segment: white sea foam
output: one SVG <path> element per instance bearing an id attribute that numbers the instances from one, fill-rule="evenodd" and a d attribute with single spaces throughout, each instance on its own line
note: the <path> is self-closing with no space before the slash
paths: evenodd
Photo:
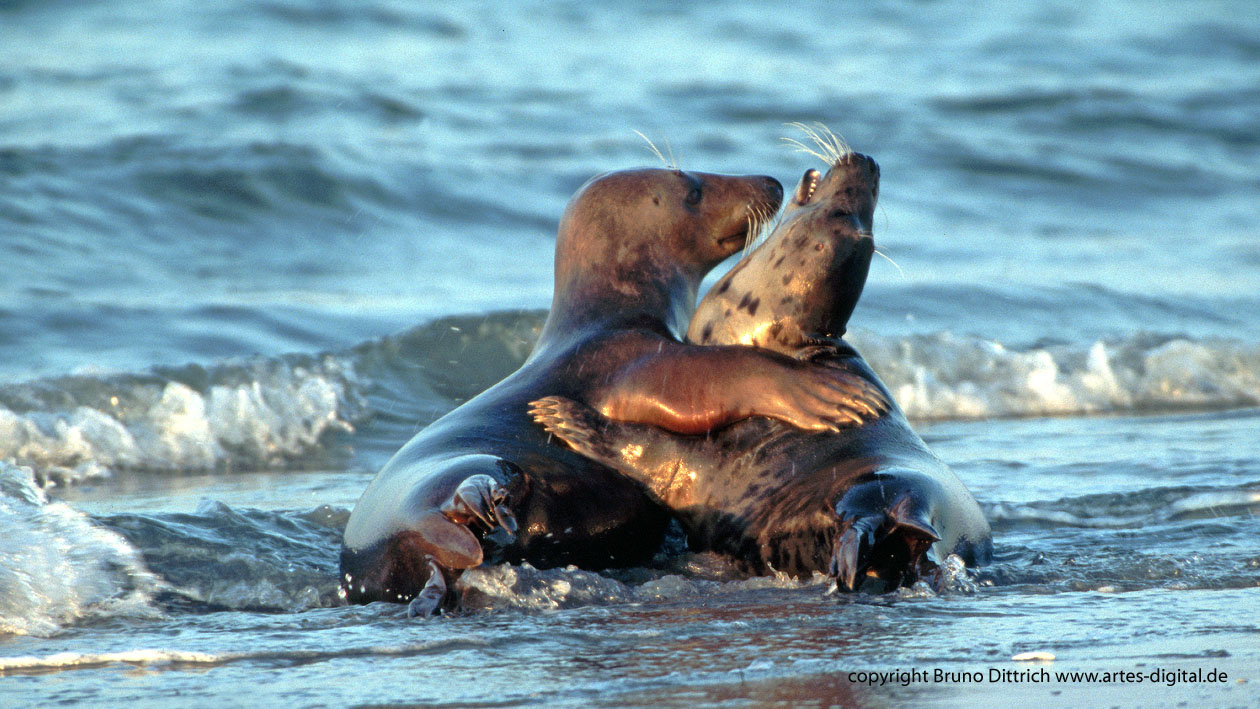
<path id="1" fill-rule="evenodd" d="M 34 394 L 12 386 L 8 399 L 36 399 L 34 404 L 14 410 L 0 405 L 0 459 L 35 467 L 41 479 L 72 480 L 106 476 L 119 469 L 188 470 L 229 466 L 274 466 L 312 451 L 328 431 L 350 430 L 360 408 L 349 367 L 335 358 L 327 357 L 294 366 L 278 360 L 262 360 L 242 365 L 225 365 L 207 375 L 210 382 L 200 390 L 177 380 L 152 376 L 80 377 L 26 385 Z M 43 394 L 53 388 L 56 396 Z"/>
<path id="2" fill-rule="evenodd" d="M 214 666 L 243 661 L 264 660 L 273 662 L 302 663 L 339 658 L 420 656 L 440 653 L 458 649 L 483 647 L 488 643 L 476 638 L 460 638 L 456 640 L 442 640 L 396 645 L 346 646 L 324 649 L 252 650 L 211 653 L 176 649 L 150 648 L 97 653 L 65 652 L 39 656 L 0 657 L 0 673 L 43 672 L 91 668 L 114 664 L 142 665 L 147 667 L 180 666 Z"/>
<path id="3" fill-rule="evenodd" d="M 416 406 L 422 417 L 435 417 L 460 400 L 471 398 L 519 366 L 531 343 L 539 315 L 507 313 L 492 325 L 453 327 L 444 321 L 342 353 L 227 362 L 205 370 L 191 368 L 167 374 L 91 375 L 0 386 L 0 459 L 34 467 L 40 481 L 76 481 L 128 469 L 173 470 L 281 466 L 319 451 L 330 432 L 349 431 L 370 414 L 364 393 L 369 386 L 381 386 Z M 944 333 L 890 337 L 859 329 L 849 337 L 891 390 L 900 405 L 912 419 L 943 419 L 1216 409 L 1260 405 L 1260 344 L 1226 339 L 1189 339 L 1140 334 L 1126 338 L 1014 348 L 987 338 Z"/>
<path id="4" fill-rule="evenodd" d="M 96 525 L 85 516 L 62 503 L 50 502 L 36 483 L 32 469 L 0 462 L 0 551 L 0 634 L 50 635 L 67 623 L 94 615 L 156 615 L 149 603 L 149 594 L 160 583 L 145 568 L 139 554 L 119 535 Z"/>
<path id="5" fill-rule="evenodd" d="M 649 575 L 646 579 L 613 578 L 607 575 L 571 567 L 548 569 L 536 569 L 528 563 L 517 565 L 507 563 L 470 569 L 460 577 L 464 610 L 519 608 L 534 610 L 551 610 L 609 603 L 649 602 L 721 593 L 731 593 L 769 589 L 826 588 L 835 584 L 833 580 L 817 572 L 809 579 L 798 580 L 785 574 L 740 578 L 732 563 L 715 554 L 687 554 L 677 559 L 671 573 L 640 571 Z"/>
<path id="6" fill-rule="evenodd" d="M 0 672 L 61 670 L 91 667 L 120 663 L 143 665 L 196 664 L 207 665 L 219 664 L 232 657 L 207 653 L 171 650 L 147 649 L 103 653 L 88 653 L 68 652 L 39 656 L 0 657 Z"/>
<path id="7" fill-rule="evenodd" d="M 1107 412 L 1226 408 L 1260 405 L 1260 345 L 1228 340 L 1190 340 L 1137 336 L 1121 340 L 1010 349 L 998 342 L 976 337 L 961 337 L 948 332 L 910 337 L 886 337 L 858 330 L 849 338 L 883 379 L 904 411 L 912 418 L 934 419 L 1087 414 Z"/>

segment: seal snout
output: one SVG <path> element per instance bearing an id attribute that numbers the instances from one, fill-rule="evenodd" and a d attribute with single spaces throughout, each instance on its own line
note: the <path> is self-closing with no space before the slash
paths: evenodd
<path id="1" fill-rule="evenodd" d="M 745 189 L 742 197 L 748 200 L 740 206 L 740 211 L 730 231 L 716 236 L 716 243 L 728 255 L 745 246 L 758 235 L 778 210 L 784 197 L 784 188 L 778 180 L 770 176 L 757 176 L 739 179 L 748 187 L 752 187 L 753 195 Z"/>
<path id="2" fill-rule="evenodd" d="M 776 212 L 782 204 L 785 192 L 782 183 L 774 177 L 761 175 L 760 179 L 763 183 L 762 194 L 750 202 L 749 210 L 763 220 L 767 220 Z"/>
<path id="3" fill-rule="evenodd" d="M 750 237 L 750 228 L 746 222 L 745 226 L 741 227 L 733 233 L 718 238 L 717 243 L 722 247 L 729 250 L 735 250 L 747 243 Z"/>
<path id="4" fill-rule="evenodd" d="M 774 177 L 768 176 L 763 176 L 762 178 L 766 186 L 767 197 L 766 201 L 768 206 L 772 209 L 777 209 L 782 202 L 784 195 L 784 189 L 782 183 Z"/>

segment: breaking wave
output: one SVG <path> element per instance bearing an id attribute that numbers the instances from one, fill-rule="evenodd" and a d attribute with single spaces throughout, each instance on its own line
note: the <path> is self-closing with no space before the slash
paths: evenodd
<path id="1" fill-rule="evenodd" d="M 118 534 L 102 527 L 64 503 L 50 502 L 36 482 L 32 469 L 0 462 L 0 545 L 0 634 L 51 635 L 64 625 L 94 616 L 153 616 L 159 612 L 150 604 L 151 595 L 161 584 L 146 568 L 139 553 Z"/>
<path id="2" fill-rule="evenodd" d="M 144 374 L 81 375 L 0 386 L 0 459 L 34 467 L 41 482 L 61 482 L 108 476 L 117 469 L 174 470 L 284 466 L 316 451 L 330 432 L 349 432 L 365 413 L 347 363 L 331 356 L 295 356 L 224 363 L 210 367 L 192 366 L 154 370 Z"/>
<path id="3" fill-rule="evenodd" d="M 545 316 L 543 311 L 506 311 L 473 316 L 452 316 L 338 352 L 253 359 L 131 373 L 61 377 L 0 386 L 0 460 L 33 467 L 40 483 L 78 480 L 128 470 L 272 469 L 307 464 L 338 452 L 348 442 L 370 449 L 375 436 L 381 450 L 392 451 L 417 429 L 490 386 L 518 367 L 530 352 Z M 1144 333 L 1112 339 L 1010 347 L 996 340 L 949 332 L 888 336 L 857 329 L 848 337 L 887 384 L 906 413 L 917 420 L 1227 409 L 1260 405 L 1260 344 L 1225 338 L 1197 338 Z M 361 424 L 372 421 L 374 429 L 364 438 Z"/>
<path id="4" fill-rule="evenodd" d="M 232 507 L 213 500 L 203 500 L 194 513 L 120 514 L 101 517 L 98 522 L 121 536 L 142 555 L 148 568 L 164 582 L 163 602 L 217 609 L 293 612 L 340 604 L 337 598 L 337 553 L 348 511 L 324 506 L 307 511 L 276 511 Z"/>
<path id="5" fill-rule="evenodd" d="M 1136 412 L 1225 409 L 1260 405 L 1260 345 L 1225 339 L 1191 339 L 1144 334 L 1118 339 L 1011 349 L 996 341 L 975 337 L 960 337 L 949 332 L 893 338 L 857 331 L 849 338 L 883 379 L 909 417 L 923 419 L 953 419 Z"/>

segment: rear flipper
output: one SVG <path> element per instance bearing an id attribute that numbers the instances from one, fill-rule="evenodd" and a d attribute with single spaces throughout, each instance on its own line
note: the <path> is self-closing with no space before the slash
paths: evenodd
<path id="1" fill-rule="evenodd" d="M 930 549 L 941 537 L 931 522 L 928 509 L 917 491 L 883 483 L 877 480 L 856 486 L 850 490 L 836 507 L 842 530 L 835 543 L 829 569 L 841 590 L 857 591 L 870 580 L 878 582 L 880 591 L 889 591 L 899 587 L 912 585 L 919 580 L 927 580 L 935 584 L 939 575 L 937 560 Z"/>

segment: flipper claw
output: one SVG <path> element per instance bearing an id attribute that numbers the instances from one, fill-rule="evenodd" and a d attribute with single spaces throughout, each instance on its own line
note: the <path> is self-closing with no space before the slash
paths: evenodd
<path id="1" fill-rule="evenodd" d="M 506 505 L 508 497 L 506 489 L 489 475 L 479 474 L 469 477 L 460 484 L 450 499 L 440 507 L 442 514 L 455 523 L 468 525 L 477 524 L 487 531 L 506 530 L 510 535 L 517 531 L 517 523 L 513 515 Z"/>
<path id="2" fill-rule="evenodd" d="M 836 578 L 838 586 L 847 591 L 855 591 L 860 583 L 859 579 L 866 571 L 870 563 L 870 552 L 875 543 L 875 531 L 872 524 L 878 524 L 879 518 L 868 517 L 854 520 L 836 541 L 829 569 L 832 576 Z"/>
<path id="3" fill-rule="evenodd" d="M 530 403 L 529 412 L 535 421 L 551 434 L 562 440 L 576 451 L 585 455 L 594 455 L 596 447 L 594 441 L 599 435 L 601 420 L 593 410 L 573 400 L 558 396 L 549 396 Z"/>

